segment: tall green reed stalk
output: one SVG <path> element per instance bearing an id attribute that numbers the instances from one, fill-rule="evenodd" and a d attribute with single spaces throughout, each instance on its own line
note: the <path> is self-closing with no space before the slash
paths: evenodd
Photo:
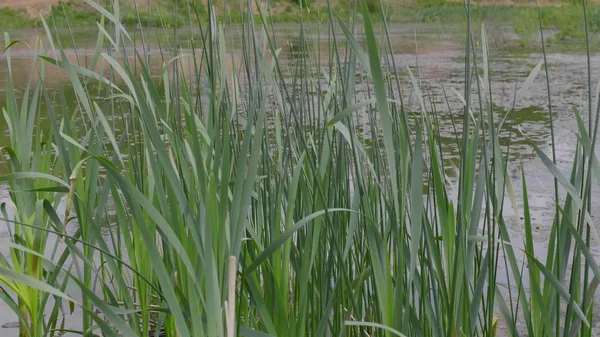
<path id="1" fill-rule="evenodd" d="M 500 336 L 499 325 L 511 336 L 592 336 L 593 305 L 600 272 L 589 246 L 595 231 L 590 213 L 592 180 L 600 178 L 600 168 L 595 154 L 596 128 L 586 129 L 578 113 L 579 135 L 571 176 L 566 177 L 538 147 L 537 153 L 555 179 L 555 215 L 546 260 L 542 263 L 535 251 L 525 171 L 522 180 L 524 258 L 520 258 L 508 230 L 504 199 L 516 200 L 508 173 L 510 145 L 501 147 L 497 136 L 512 120 L 512 110 L 498 122 L 492 112 L 493 93 L 486 33 L 481 29 L 482 49 L 477 51 L 469 23 L 465 41 L 465 87 L 462 96 L 462 131 L 458 180 L 447 178 L 450 164 L 442 150 L 437 108 L 420 89 L 420 79 L 409 70 L 406 79 L 417 99 L 414 107 L 403 97 L 383 4 L 381 20 L 373 20 L 366 2 L 355 3 L 358 19 L 347 23 L 329 6 L 329 22 L 314 41 L 308 38 L 313 26 L 300 24 L 298 58 L 286 61 L 275 37 L 275 29 L 265 12 L 252 13 L 252 2 L 239 5 L 247 14 L 243 21 L 241 46 L 232 46 L 214 10 L 204 19 L 191 1 L 187 3 L 192 40 L 182 44 L 172 40 L 157 45 L 150 42 L 151 35 L 169 33 L 165 27 L 136 31 L 122 26 L 118 0 L 107 9 L 92 0 L 84 0 L 100 14 L 96 47 L 90 61 L 69 58 L 52 22 L 43 22 L 49 41 L 37 43 L 35 63 L 40 75 L 18 99 L 9 74 L 5 118 L 10 128 L 10 171 L 0 179 L 10 183 L 13 216 L 4 211 L 5 221 L 11 223 L 11 259 L 1 260 L 2 297 L 20 318 L 22 336 L 43 336 L 67 330 L 56 323 L 77 305 L 82 313 L 81 329 L 71 331 L 85 336 L 100 332 L 105 336 L 438 336 Z M 61 67 L 63 84 L 74 89 L 76 108 L 69 110 L 64 88 L 56 94 L 44 85 L 45 66 Z M 515 94 L 515 101 L 530 87 L 544 65 L 548 82 L 548 64 L 540 61 Z M 150 54 L 161 53 L 161 71 L 155 72 Z M 48 133 L 36 122 L 42 113 L 52 124 Z M 498 273 L 504 270 L 509 284 L 498 285 Z M 7 63 L 14 44 L 7 35 Z M 74 235 L 65 228 L 72 221 L 78 225 Z M 364 32 L 364 42 L 357 36 L 359 22 Z M 57 213 L 61 198 L 66 214 Z M 41 309 L 51 307 L 51 316 L 44 316 Z M 466 19 L 470 23 L 469 4 L 465 3 Z M 57 112 L 53 96 L 62 104 Z M 185 28 L 173 27 L 174 36 Z"/>

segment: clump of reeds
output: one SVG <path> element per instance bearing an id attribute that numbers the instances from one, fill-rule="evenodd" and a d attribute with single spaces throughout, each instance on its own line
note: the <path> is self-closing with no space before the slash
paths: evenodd
<path id="1" fill-rule="evenodd" d="M 600 271 L 589 249 L 595 232 L 590 214 L 592 190 L 600 171 L 595 153 L 598 109 L 593 106 L 590 80 L 589 128 L 581 120 L 570 178 L 556 169 L 556 158 L 535 149 L 555 180 L 555 215 L 546 257 L 535 253 L 524 171 L 522 189 L 525 258 L 519 260 L 503 213 L 505 194 L 513 197 L 506 158 L 511 146 L 500 146 L 497 135 L 512 118 L 510 113 L 500 123 L 493 117 L 487 39 L 483 29 L 481 49 L 473 44 L 467 3 L 466 7 L 465 67 L 458 180 L 447 179 L 451 164 L 441 150 L 435 107 L 428 104 L 412 71 L 402 79 L 394 60 L 384 9 L 375 26 L 365 2 L 355 4 L 357 20 L 345 23 L 330 7 L 327 26 L 299 25 L 298 59 L 286 63 L 265 10 L 258 23 L 250 9 L 242 25 L 242 43 L 234 47 L 214 13 L 205 18 L 189 3 L 189 27 L 174 27 L 174 36 L 187 29 L 194 38 L 187 45 L 154 43 L 149 38 L 160 29 L 132 31 L 121 25 L 118 0 L 109 9 L 87 0 L 102 15 L 95 50 L 86 61 L 70 57 L 55 34 L 52 22 L 44 22 L 47 40 L 36 42 L 33 64 L 40 79 L 32 82 L 17 96 L 9 67 L 4 114 L 12 143 L 4 149 L 11 171 L 0 178 L 11 185 L 11 202 L 3 203 L 4 218 L 11 230 L 10 257 L 0 260 L 1 297 L 18 315 L 21 336 L 48 336 L 67 330 L 81 335 L 198 337 L 203 336 L 496 336 L 500 325 L 512 336 L 592 336 L 594 300 Z M 48 67 L 59 67 L 64 88 L 50 90 L 43 75 Z M 419 104 L 411 107 L 400 93 L 401 81 L 409 81 Z M 74 310 L 82 310 L 80 328 L 70 329 L 61 322 Z M 545 65 L 541 62 L 519 89 L 525 91 Z M 149 56 L 159 50 L 163 58 L 158 73 Z M 13 41 L 6 35 L 6 61 L 10 66 Z M 75 110 L 65 100 L 67 87 L 75 92 Z M 312 28 L 320 30 L 316 41 L 307 38 Z M 497 284 L 502 269 L 509 284 Z M 363 29 L 364 41 L 355 33 Z"/>

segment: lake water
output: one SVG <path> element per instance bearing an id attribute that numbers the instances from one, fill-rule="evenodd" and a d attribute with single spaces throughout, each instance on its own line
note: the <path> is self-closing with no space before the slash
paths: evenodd
<path id="1" fill-rule="evenodd" d="M 464 34 L 461 27 L 443 27 L 435 25 L 391 25 L 390 32 L 396 65 L 403 75 L 403 94 L 413 108 L 418 111 L 418 103 L 405 71 L 408 66 L 418 76 L 428 106 L 435 103 L 443 140 L 443 151 L 451 157 L 458 158 L 458 149 L 455 141 L 457 134 L 451 122 L 452 118 L 459 120 L 463 110 L 461 100 L 452 90 L 464 91 Z M 500 135 L 502 141 L 508 140 L 508 132 L 512 131 L 512 146 L 509 158 L 509 174 L 517 196 L 517 204 L 521 208 L 521 166 L 526 172 L 538 256 L 543 256 L 548 242 L 554 211 L 552 176 L 534 154 L 531 141 L 550 155 L 551 143 L 545 75 L 542 70 L 528 91 L 516 100 L 512 128 Z M 548 58 L 555 130 L 558 166 L 568 177 L 573 159 L 573 150 L 576 146 L 576 127 L 574 107 L 579 107 L 587 117 L 587 80 L 586 57 L 581 51 L 582 41 L 553 42 Z M 531 48 L 520 48 L 518 40 L 510 27 L 492 26 L 487 29 L 491 47 L 490 72 L 493 93 L 494 113 L 500 118 L 511 109 L 516 88 L 520 88 L 532 69 L 543 57 L 536 41 Z M 67 47 L 66 53 L 71 62 L 90 64 L 95 44 L 95 29 L 76 29 L 74 38 L 77 49 Z M 12 47 L 12 63 L 15 85 L 18 90 L 25 86 L 31 74 L 32 55 L 23 44 Z M 275 28 L 277 42 L 283 48 L 282 59 L 292 61 L 299 42 L 298 25 L 280 25 Z M 55 68 L 49 68 L 46 72 L 45 84 L 49 89 L 60 88 L 67 94 L 67 104 L 75 105 L 75 94 L 66 84 L 67 80 L 62 72 Z M 158 44 L 164 44 L 167 39 L 164 35 L 158 34 L 147 41 L 152 47 L 146 55 L 152 60 L 153 70 L 158 72 L 166 55 L 160 52 Z M 523 237 L 523 224 L 506 199 L 505 213 L 515 243 L 518 247 Z M 16 336 L 18 330 L 8 323 L 16 321 L 9 308 L 0 302 L 0 328 L 0 336 Z M 0 106 L 4 106 L 7 71 L 5 55 L 0 53 Z M 32 45 L 41 31 L 27 30 L 10 32 L 12 39 L 20 39 Z M 197 31 L 182 29 L 175 40 L 184 48 L 190 37 L 196 35 Z M 600 77 L 600 55 L 592 55 L 594 89 Z M 595 185 L 592 218 L 600 216 L 600 188 Z M 0 123 L 0 147 L 9 145 L 8 132 L 4 119 Z M 234 29 L 225 33 L 234 50 L 241 40 L 241 34 Z M 319 33 L 315 27 L 311 27 L 311 34 L 307 35 L 308 40 L 326 40 L 326 28 L 322 28 L 325 33 Z M 1 185 L 0 200 L 8 199 L 8 187 Z M 6 240 L 7 232 L 3 227 L 0 231 L 0 240 Z M 593 253 L 600 258 L 600 249 L 593 243 Z M 79 320 L 75 318 L 71 327 L 67 321 L 67 328 L 76 328 Z M 506 281 L 500 270 L 499 282 Z M 8 251 L 1 247 L 0 252 L 6 255 Z M 70 38 L 66 33 L 63 38 Z"/>

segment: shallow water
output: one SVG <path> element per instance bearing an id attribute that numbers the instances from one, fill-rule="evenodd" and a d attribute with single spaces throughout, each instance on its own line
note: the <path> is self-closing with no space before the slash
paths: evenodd
<path id="1" fill-rule="evenodd" d="M 531 143 L 535 144 L 550 155 L 551 145 L 550 122 L 544 72 L 540 72 L 528 91 L 515 98 L 515 91 L 520 88 L 533 68 L 542 58 L 539 48 L 519 49 L 517 39 L 510 27 L 492 26 L 487 29 L 491 47 L 490 76 L 493 90 L 494 118 L 498 120 L 511 110 L 514 101 L 514 117 L 510 122 L 512 134 L 506 132 L 499 135 L 501 144 L 511 139 L 511 151 L 509 155 L 509 175 L 516 193 L 517 211 L 513 210 L 510 199 L 505 199 L 505 215 L 510 225 L 511 235 L 517 248 L 522 247 L 523 227 L 519 212 L 522 207 L 521 188 L 521 167 L 526 172 L 537 255 L 545 256 L 554 209 L 552 176 L 535 155 Z M 463 108 L 460 97 L 453 89 L 463 94 L 464 86 L 464 35 L 459 27 L 443 27 L 435 25 L 411 25 L 391 25 L 390 31 L 396 65 L 403 73 L 408 66 L 418 76 L 428 111 L 434 103 L 443 141 L 443 151 L 451 158 L 458 158 L 457 135 L 451 120 L 460 120 Z M 561 48 L 560 43 L 552 50 L 560 50 L 547 55 L 550 74 L 550 84 L 558 166 L 565 175 L 569 175 L 577 139 L 574 107 L 580 107 L 587 122 L 587 82 L 586 55 L 576 52 L 568 53 L 570 42 Z M 32 55 L 23 44 L 12 47 L 12 60 L 13 77 L 17 91 L 24 87 L 32 74 Z M 95 41 L 95 29 L 80 29 L 73 38 L 78 49 L 67 49 L 66 56 L 72 62 L 91 63 Z M 283 58 L 292 62 L 299 43 L 298 25 L 280 25 L 275 28 L 277 43 L 283 47 Z M 74 107 L 75 93 L 63 84 L 67 82 L 64 74 L 55 67 L 46 70 L 45 84 L 49 88 L 64 88 L 69 110 Z M 0 303 L 0 336 L 16 336 L 18 330 L 9 324 L 16 319 L 4 303 Z M 167 38 L 159 35 L 146 42 L 152 47 L 146 54 L 152 61 L 153 71 L 159 71 L 165 56 L 156 46 Z M 415 92 L 407 76 L 403 76 L 403 94 L 416 112 L 420 109 Z M 5 55 L 0 53 L 0 106 L 4 106 L 7 71 Z M 39 31 L 30 30 L 10 32 L 12 38 L 34 44 Z M 322 27 L 320 32 L 313 26 L 306 38 L 314 42 L 327 39 L 326 27 Z M 600 188 L 595 185 L 593 194 L 592 217 L 597 218 L 600 213 Z M 182 29 L 176 41 L 184 48 L 190 36 L 196 36 L 199 32 Z M 0 147 L 9 145 L 8 132 L 4 119 L 0 123 Z M 241 42 L 241 34 L 234 28 L 226 33 L 233 48 Z M 7 186 L 0 186 L 0 201 L 8 200 Z M 0 229 L 0 240 L 7 240 L 8 231 L 5 224 Z M 593 86 L 597 86 L 600 69 L 593 69 Z M 499 282 L 506 284 L 508 280 L 500 269 Z M 592 56 L 592 65 L 600 65 L 600 56 Z M 593 243 L 592 252 L 600 258 L 600 249 Z M 76 325 L 80 320 L 77 311 L 70 321 Z M 6 256 L 7 252 L 0 244 L 0 252 Z M 600 149 L 595 152 L 600 156 Z"/>

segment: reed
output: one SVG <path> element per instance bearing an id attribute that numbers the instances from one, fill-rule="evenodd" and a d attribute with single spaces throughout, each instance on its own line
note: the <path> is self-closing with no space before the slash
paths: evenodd
<path id="1" fill-rule="evenodd" d="M 0 179 L 10 184 L 11 200 L 2 205 L 4 223 L 11 228 L 10 257 L 0 260 L 1 299 L 10 305 L 21 322 L 20 336 L 57 336 L 62 331 L 88 336 L 298 336 L 501 336 L 499 325 L 510 336 L 592 336 L 595 294 L 600 278 L 600 269 L 590 250 L 597 233 L 591 215 L 592 188 L 600 181 L 600 167 L 595 152 L 599 107 L 590 79 L 588 126 L 577 112 L 579 130 L 570 177 L 556 167 L 557 158 L 534 146 L 537 155 L 555 179 L 554 218 L 546 257 L 535 251 L 526 175 L 523 169 L 521 189 L 513 189 L 507 160 L 512 144 L 500 144 L 498 135 L 512 129 L 514 105 L 500 121 L 494 117 L 489 52 L 485 28 L 470 25 L 470 5 L 466 3 L 465 65 L 462 112 L 457 126 L 461 131 L 458 163 L 441 149 L 440 108 L 429 102 L 416 73 L 399 71 L 395 63 L 383 3 L 376 21 L 367 2 L 357 0 L 352 21 L 343 20 L 329 5 L 327 26 L 301 23 L 294 61 L 282 57 L 267 7 L 254 14 L 249 3 L 242 25 L 242 45 L 233 47 L 226 37 L 226 26 L 212 11 L 207 22 L 192 2 L 187 5 L 187 25 L 172 27 L 174 37 L 185 31 L 195 38 L 185 42 L 149 43 L 153 30 L 135 30 L 123 27 L 118 0 L 109 9 L 87 0 L 100 14 L 96 47 L 88 62 L 70 57 L 64 47 L 75 42 L 57 38 L 53 21 L 43 22 L 48 39 L 36 41 L 33 68 L 39 71 L 20 96 L 14 91 L 9 70 L 4 113 L 12 144 L 4 148 L 11 170 Z M 67 109 L 65 89 L 49 90 L 43 74 L 48 67 L 60 67 L 64 84 L 75 91 L 76 110 Z M 524 243 L 509 236 L 505 207 L 514 207 L 523 217 Z M 539 63 L 515 93 L 515 103 L 542 72 L 549 73 L 546 62 Z M 81 313 L 80 329 L 66 328 L 64 321 L 75 310 Z M 157 74 L 147 55 L 159 51 L 164 60 Z M 411 83 L 415 107 L 401 93 L 402 81 Z M 11 64 L 10 50 L 17 42 L 6 35 L 6 63 Z M 524 204 L 505 205 L 505 201 L 519 198 Z M 480 33 L 481 45 L 473 43 L 474 32 Z M 456 178 L 448 178 L 454 166 L 459 170 Z"/>

